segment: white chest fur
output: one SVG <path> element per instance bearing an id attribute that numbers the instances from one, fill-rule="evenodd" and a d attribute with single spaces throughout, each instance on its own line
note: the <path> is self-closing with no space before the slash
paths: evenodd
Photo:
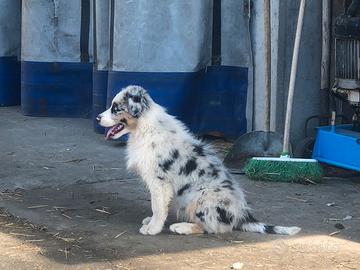
<path id="1" fill-rule="evenodd" d="M 156 154 L 152 146 L 154 144 L 153 140 L 149 134 L 143 135 L 141 140 L 137 139 L 135 134 L 130 135 L 127 147 L 127 165 L 129 169 L 133 170 L 141 176 L 145 181 L 150 178 L 157 177 L 153 174 L 156 172 L 157 163 L 156 160 Z"/>

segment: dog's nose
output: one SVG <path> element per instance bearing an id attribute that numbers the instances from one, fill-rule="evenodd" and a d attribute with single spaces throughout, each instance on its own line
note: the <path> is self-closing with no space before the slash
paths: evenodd
<path id="1" fill-rule="evenodd" d="M 99 115 L 96 117 L 96 121 L 99 123 L 101 120 L 101 115 Z"/>

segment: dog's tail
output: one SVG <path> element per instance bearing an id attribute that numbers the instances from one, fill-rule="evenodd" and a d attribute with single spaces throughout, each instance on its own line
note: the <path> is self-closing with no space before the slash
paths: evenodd
<path id="1" fill-rule="evenodd" d="M 256 232 L 266 234 L 277 234 L 290 235 L 294 235 L 298 233 L 301 229 L 300 227 L 292 226 L 293 227 L 277 226 L 269 225 L 259 222 L 249 213 L 246 219 L 246 220 L 239 224 L 236 229 L 239 230 L 249 232 Z"/>

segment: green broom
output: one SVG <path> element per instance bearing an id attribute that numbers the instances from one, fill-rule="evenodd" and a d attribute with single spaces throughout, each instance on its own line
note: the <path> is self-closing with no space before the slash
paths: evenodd
<path id="1" fill-rule="evenodd" d="M 297 66 L 300 42 L 302 28 L 305 8 L 305 0 L 301 0 L 295 39 L 290 78 L 285 123 L 284 133 L 283 152 L 279 158 L 269 157 L 253 157 L 245 167 L 245 174 L 251 178 L 257 180 L 277 181 L 288 182 L 315 182 L 319 181 L 322 175 L 322 169 L 319 163 L 314 159 L 306 159 L 292 158 L 289 156 L 290 130 L 291 118 L 294 94 L 296 73 L 297 73 Z"/>

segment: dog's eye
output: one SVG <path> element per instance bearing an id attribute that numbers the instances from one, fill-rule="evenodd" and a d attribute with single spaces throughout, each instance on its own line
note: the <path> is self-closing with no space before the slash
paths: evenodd
<path id="1" fill-rule="evenodd" d="M 133 96 L 132 99 L 134 102 L 139 103 L 141 100 L 140 96 Z"/>
<path id="2" fill-rule="evenodd" d="M 118 105 L 117 103 L 113 103 L 111 108 L 111 112 L 112 114 L 116 114 L 121 110 Z"/>

